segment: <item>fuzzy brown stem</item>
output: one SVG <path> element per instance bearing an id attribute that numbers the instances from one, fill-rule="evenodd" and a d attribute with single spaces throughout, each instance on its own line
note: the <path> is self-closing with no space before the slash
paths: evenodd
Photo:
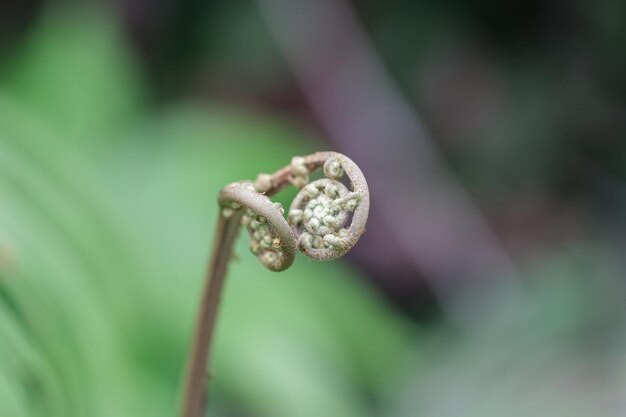
<path id="1" fill-rule="evenodd" d="M 207 367 L 217 314 L 217 310 L 230 257 L 240 226 L 241 213 L 237 213 L 228 219 L 224 218 L 220 213 L 213 247 L 213 251 L 204 286 L 194 334 L 194 339 L 190 352 L 186 372 L 185 387 L 180 417 L 200 417 L 205 414 L 206 404 L 206 391 L 208 386 Z"/>

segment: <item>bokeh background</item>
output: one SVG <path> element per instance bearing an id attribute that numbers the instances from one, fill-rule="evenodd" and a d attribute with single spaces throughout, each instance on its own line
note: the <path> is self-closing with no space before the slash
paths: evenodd
<path id="1" fill-rule="evenodd" d="M 263 269 L 240 240 L 223 299 L 213 365 L 210 416 L 249 417 L 383 417 L 622 416 L 626 414 L 626 238 L 626 3 L 621 0 L 572 1 L 278 0 L 131 0 L 85 1 L 3 0 L 0 4 L 0 415 L 4 417 L 176 416 L 182 372 L 217 213 L 215 195 L 224 184 L 282 167 L 293 156 L 330 148 L 347 154 L 361 166 L 370 184 L 373 206 L 367 232 L 347 260 L 321 264 L 301 257 L 290 270 L 277 275 Z"/>

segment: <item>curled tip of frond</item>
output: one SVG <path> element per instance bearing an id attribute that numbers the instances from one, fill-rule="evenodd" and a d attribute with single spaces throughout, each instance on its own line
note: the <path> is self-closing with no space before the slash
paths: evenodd
<path id="1" fill-rule="evenodd" d="M 364 231 L 369 209 L 369 193 L 366 181 L 361 171 L 353 161 L 344 155 L 333 152 L 320 152 L 304 157 L 294 157 L 290 165 L 272 175 L 260 173 L 254 183 L 247 182 L 235 183 L 224 188 L 220 194 L 222 216 L 229 219 L 239 215 L 239 220 L 248 230 L 251 250 L 267 269 L 278 271 L 288 268 L 294 260 L 296 247 L 312 259 L 329 260 L 342 256 L 354 246 Z M 283 217 L 284 210 L 279 203 L 273 203 L 265 194 L 273 194 L 285 185 L 290 183 L 300 190 L 290 206 L 288 220 Z M 321 168 L 326 178 L 309 182 L 310 174 Z"/>
<path id="2" fill-rule="evenodd" d="M 312 182 L 302 188 L 292 203 L 289 213 L 289 222 L 295 234 L 300 236 L 298 240 L 299 249 L 307 256 L 321 260 L 330 260 L 341 256 L 350 250 L 356 243 L 364 231 L 369 209 L 369 193 L 366 181 L 361 171 L 355 163 L 344 155 L 332 152 L 325 152 L 312 155 L 310 162 L 318 166 L 323 166 L 323 171 L 326 177 Z M 341 180 L 345 175 L 352 189 L 348 189 Z M 352 222 L 347 227 L 349 218 Z"/>
<path id="3" fill-rule="evenodd" d="M 250 240 L 250 248 L 264 266 L 273 271 L 280 271 L 288 268 L 294 261 L 297 243 L 287 222 L 283 216 L 284 210 L 280 203 L 273 203 L 268 197 L 257 192 L 253 184 L 249 183 L 234 183 L 225 187 L 221 192 L 219 198 L 223 216 L 227 213 L 229 217 L 239 216 L 239 221 L 246 227 Z"/>

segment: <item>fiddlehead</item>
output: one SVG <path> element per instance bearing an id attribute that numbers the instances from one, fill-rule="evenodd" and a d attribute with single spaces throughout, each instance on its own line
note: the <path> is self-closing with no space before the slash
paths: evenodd
<path id="1" fill-rule="evenodd" d="M 222 216 L 229 218 L 233 216 L 239 216 L 241 223 L 247 228 L 251 244 L 251 250 L 258 258 L 264 266 L 274 271 L 281 271 L 289 267 L 294 261 L 296 249 L 296 242 L 291 230 L 283 215 L 284 211 L 280 203 L 272 203 L 268 197 L 257 192 L 253 184 L 248 182 L 230 184 L 221 190 L 219 200 L 222 207 Z"/>
<path id="2" fill-rule="evenodd" d="M 302 188 L 292 203 L 289 212 L 289 222 L 294 232 L 298 237 L 298 246 L 304 254 L 315 259 L 324 260 L 330 260 L 341 256 L 350 250 L 356 243 L 364 231 L 369 211 L 369 192 L 364 176 L 356 164 L 344 155 L 330 152 L 311 155 L 314 161 L 323 167 L 323 171 L 326 177 L 312 182 Z M 346 177 L 352 188 L 351 190 L 339 180 Z M 347 224 L 351 217 L 351 224 Z"/>
<path id="3" fill-rule="evenodd" d="M 250 239 L 250 248 L 264 266 L 275 271 L 287 269 L 293 262 L 298 247 L 306 256 L 321 260 L 329 260 L 341 256 L 353 247 L 364 231 L 369 209 L 369 192 L 364 176 L 356 164 L 344 155 L 333 152 L 319 152 L 305 157 L 294 157 L 289 165 L 271 174 L 259 174 L 255 182 L 238 182 L 227 185 L 219 194 L 220 212 L 213 251 L 199 309 L 197 323 L 189 357 L 181 413 L 181 417 L 200 417 L 205 415 L 207 381 L 205 372 L 210 352 L 217 309 L 233 245 L 240 226 L 245 225 Z M 289 222 L 285 219 L 283 207 L 268 198 L 290 184 L 300 190 L 290 206 Z M 322 167 L 326 178 L 310 181 L 310 175 Z"/>
<path id="4" fill-rule="evenodd" d="M 255 183 L 243 182 L 230 184 L 221 191 L 219 198 L 223 217 L 239 216 L 241 222 L 248 230 L 251 250 L 266 268 L 277 271 L 287 269 L 294 260 L 296 247 L 309 257 L 320 260 L 330 260 L 342 256 L 354 246 L 364 231 L 369 209 L 369 193 L 366 181 L 358 166 L 346 156 L 335 152 L 320 152 L 304 157 L 294 157 L 290 165 L 272 174 L 260 174 Z M 280 203 L 272 203 L 269 197 L 291 183 L 300 190 L 291 205 L 287 222 L 283 216 L 284 211 Z M 309 182 L 310 175 L 320 168 L 326 177 Z M 350 188 L 343 183 L 349 183 Z"/>

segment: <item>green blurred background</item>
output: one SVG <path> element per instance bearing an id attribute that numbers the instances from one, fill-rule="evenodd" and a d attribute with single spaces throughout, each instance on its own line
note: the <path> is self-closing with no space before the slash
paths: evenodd
<path id="1" fill-rule="evenodd" d="M 282 167 L 294 156 L 328 148 L 346 153 L 362 167 L 373 193 L 369 229 L 347 260 L 321 264 L 301 257 L 286 273 L 271 273 L 257 263 L 241 237 L 224 294 L 216 338 L 209 416 L 250 417 L 384 417 L 621 416 L 626 415 L 626 238 L 626 3 L 620 0 L 564 1 L 285 0 L 130 0 L 86 1 L 3 0 L 0 4 L 0 417 L 176 416 L 183 369 L 217 212 L 216 193 L 224 184 Z M 294 192 L 279 197 L 287 205 Z"/>

